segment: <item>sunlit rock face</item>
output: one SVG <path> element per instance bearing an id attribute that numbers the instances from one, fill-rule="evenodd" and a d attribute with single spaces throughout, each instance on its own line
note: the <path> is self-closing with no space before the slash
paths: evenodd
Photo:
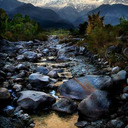
<path id="1" fill-rule="evenodd" d="M 93 5 L 109 4 L 128 4 L 128 1 L 124 0 L 19 0 L 19 1 L 27 3 L 31 3 L 37 6 L 41 6 L 56 7 L 63 7 L 68 5 L 72 5 L 77 8 L 81 7 L 85 9 L 84 7 L 86 6 Z"/>

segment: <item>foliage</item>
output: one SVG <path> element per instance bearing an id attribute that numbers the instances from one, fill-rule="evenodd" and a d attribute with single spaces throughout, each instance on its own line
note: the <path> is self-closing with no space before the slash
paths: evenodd
<path id="1" fill-rule="evenodd" d="M 64 37 L 69 35 L 70 34 L 69 30 L 65 29 L 50 29 L 49 31 L 48 29 L 48 34 L 51 35 L 57 35 L 59 37 L 63 36 Z"/>
<path id="2" fill-rule="evenodd" d="M 120 31 L 120 35 L 128 35 L 128 19 L 127 21 L 124 17 L 120 19 L 120 24 L 118 26 Z"/>
<path id="3" fill-rule="evenodd" d="M 44 36 L 45 38 L 44 37 L 45 41 L 47 39 L 40 29 L 39 25 L 36 22 L 29 18 L 29 16 L 23 16 L 20 14 L 18 14 L 14 15 L 13 19 L 10 19 L 6 13 L 3 9 L 0 9 L 0 37 L 3 38 L 4 38 L 11 41 L 26 40 L 31 40 L 35 38 L 38 39 L 38 36 L 42 41 Z"/>
<path id="4" fill-rule="evenodd" d="M 87 29 L 88 23 L 89 22 L 84 22 L 84 23 L 79 25 L 79 33 L 80 35 L 84 35 Z"/>
<path id="5" fill-rule="evenodd" d="M 124 55 L 123 53 L 123 49 L 127 47 L 128 28 L 128 19 L 127 21 L 124 17 L 120 19 L 120 24 L 115 26 L 109 25 L 111 24 L 105 25 L 103 24 L 104 20 L 104 17 L 100 17 L 100 12 L 96 13 L 98 14 L 89 15 L 88 18 L 88 24 L 86 32 L 87 33 L 86 37 L 84 41 L 80 42 L 81 43 L 80 46 L 83 42 L 83 46 L 86 42 L 88 44 L 87 46 L 89 50 L 93 53 L 99 54 L 101 57 L 105 57 L 105 52 L 108 48 L 110 46 L 116 46 L 116 51 L 112 52 L 109 56 L 109 58 L 107 58 L 111 66 L 115 64 L 120 66 L 123 67 L 122 63 L 128 64 L 127 59 Z M 122 40 L 123 37 L 126 40 Z"/>
<path id="6" fill-rule="evenodd" d="M 87 34 L 89 34 L 96 28 L 94 27 L 99 27 L 99 28 L 103 27 L 103 25 L 104 17 L 100 17 L 100 12 L 99 12 L 96 14 L 93 13 L 92 15 L 88 15 L 88 21 Z"/>
<path id="7" fill-rule="evenodd" d="M 41 32 L 37 35 L 37 39 L 43 41 L 47 41 L 48 40 L 48 36 L 45 34 L 43 33 L 45 32 Z"/>

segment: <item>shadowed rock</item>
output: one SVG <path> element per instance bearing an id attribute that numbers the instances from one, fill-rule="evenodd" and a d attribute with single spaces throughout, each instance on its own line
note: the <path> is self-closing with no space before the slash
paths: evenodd
<path id="1" fill-rule="evenodd" d="M 109 96 L 107 92 L 103 91 L 97 91 L 93 93 L 82 101 L 79 105 L 78 108 L 79 116 L 80 120 L 96 121 L 96 120 L 100 119 L 105 116 L 108 115 L 109 115 L 110 109 L 110 105 L 111 107 L 112 103 Z"/>
<path id="2" fill-rule="evenodd" d="M 25 91 L 19 92 L 20 97 L 19 98 L 17 101 L 18 105 L 22 107 L 23 109 L 31 111 L 29 110 L 36 110 L 40 108 L 43 108 L 51 106 L 56 100 L 55 98 L 50 95 L 43 92 L 35 91 L 27 90 L 29 91 Z"/>
<path id="3" fill-rule="evenodd" d="M 56 111 L 62 112 L 70 114 L 74 113 L 76 110 L 77 106 L 76 102 L 75 102 L 70 99 L 66 99 L 62 98 L 62 99 L 58 101 L 54 104 L 52 105 L 52 109 Z"/>

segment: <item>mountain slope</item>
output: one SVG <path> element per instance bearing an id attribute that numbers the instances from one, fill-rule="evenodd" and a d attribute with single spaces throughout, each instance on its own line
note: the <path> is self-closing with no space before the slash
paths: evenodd
<path id="1" fill-rule="evenodd" d="M 22 5 L 23 3 L 16 0 L 0 0 L 0 8 L 2 8 L 6 11 L 8 12 Z"/>
<path id="2" fill-rule="evenodd" d="M 72 28 L 73 26 L 72 24 L 64 20 L 57 14 L 52 10 L 50 9 L 45 9 L 33 6 L 32 4 L 24 4 L 16 8 L 10 12 L 9 13 L 9 14 L 11 17 L 16 14 L 19 13 L 23 15 L 27 15 L 36 21 L 39 22 L 42 27 L 45 28 L 57 27 L 58 28 L 62 27 L 67 28 Z"/>
<path id="3" fill-rule="evenodd" d="M 95 5 L 110 4 L 128 4 L 128 1 L 126 0 L 18 0 L 20 1 L 28 3 L 31 3 L 37 6 L 41 6 L 54 7 L 61 8 L 62 6 L 62 8 L 66 6 L 70 6 L 71 4 L 76 8 L 81 10 L 85 9 L 88 5 Z"/>
<path id="4" fill-rule="evenodd" d="M 78 12 L 74 7 L 68 6 L 66 7 L 65 7 L 61 9 L 60 9 L 56 12 L 62 17 L 65 19 L 66 19 L 71 22 L 75 22 L 73 21 L 79 17 L 79 13 Z"/>
<path id="5" fill-rule="evenodd" d="M 127 5 L 119 4 L 115 4 L 113 5 L 103 5 L 99 7 L 98 8 L 93 10 L 88 13 L 88 14 L 97 13 L 99 10 L 101 12 L 101 16 L 105 16 L 105 24 L 110 24 L 115 25 L 119 24 L 120 20 L 121 17 L 125 17 L 128 18 L 128 6 Z"/>
<path id="6" fill-rule="evenodd" d="M 74 24 L 77 25 L 84 22 L 85 21 L 87 21 L 87 17 L 88 13 L 90 16 L 92 13 L 96 13 L 100 11 L 101 12 L 100 14 L 101 16 L 105 16 L 105 20 L 104 23 L 107 24 L 116 25 L 120 23 L 120 18 L 124 16 L 124 17 L 128 18 L 128 12 L 127 14 L 128 10 L 128 6 L 127 5 L 119 4 L 107 5 L 109 4 L 105 5 L 102 5 L 99 7 L 95 9 L 80 17 L 76 20 Z"/>

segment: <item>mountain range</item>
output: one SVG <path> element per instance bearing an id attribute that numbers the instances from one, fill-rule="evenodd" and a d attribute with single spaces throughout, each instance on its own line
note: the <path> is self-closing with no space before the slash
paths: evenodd
<path id="1" fill-rule="evenodd" d="M 27 15 L 31 17 L 33 19 L 40 23 L 40 25 L 44 28 L 50 28 L 54 27 L 59 28 L 72 28 L 77 26 L 85 21 L 87 21 L 87 15 L 89 14 L 96 13 L 99 11 L 101 12 L 101 16 L 105 16 L 105 24 L 110 24 L 115 25 L 119 23 L 120 18 L 124 16 L 124 17 L 128 18 L 128 13 L 127 15 L 128 9 L 128 1 L 124 0 L 0 0 L 0 8 L 2 8 L 6 10 L 10 17 L 11 17 L 15 14 L 20 13 L 23 15 Z"/>
<path id="2" fill-rule="evenodd" d="M 19 1 L 27 3 L 31 3 L 35 5 L 35 6 L 39 6 L 54 7 L 61 8 L 67 6 L 73 6 L 79 10 L 81 10 L 86 9 L 84 8 L 90 5 L 94 5 L 98 6 L 104 4 L 128 4 L 128 1 L 126 0 L 19 0 Z"/>
<path id="3" fill-rule="evenodd" d="M 39 7 L 35 7 L 34 5 L 30 4 L 26 4 L 22 2 L 20 2 L 16 0 L 1 0 L 0 3 L 0 8 L 3 8 L 8 14 L 11 18 L 16 14 L 19 13 L 23 15 L 28 15 L 28 16 L 36 21 L 44 28 L 72 28 L 74 27 L 73 24 L 72 24 L 68 21 L 62 18 L 55 12 L 53 10 Z M 11 8 L 10 6 L 11 4 Z"/>
<path id="4" fill-rule="evenodd" d="M 95 9 L 90 11 L 86 14 L 85 14 L 77 19 L 74 23 L 76 25 L 80 24 L 78 23 L 84 23 L 82 22 L 87 21 L 88 17 L 86 16 L 93 14 L 94 12 L 94 14 L 99 12 L 100 10 L 100 16 L 105 16 L 105 17 L 104 23 L 107 24 L 116 25 L 120 23 L 120 18 L 122 17 L 126 17 L 124 18 L 128 19 L 128 12 L 127 14 L 128 10 L 128 6 L 127 5 L 119 4 L 112 4 L 114 5 L 104 4 L 106 5 L 102 5 Z"/>

